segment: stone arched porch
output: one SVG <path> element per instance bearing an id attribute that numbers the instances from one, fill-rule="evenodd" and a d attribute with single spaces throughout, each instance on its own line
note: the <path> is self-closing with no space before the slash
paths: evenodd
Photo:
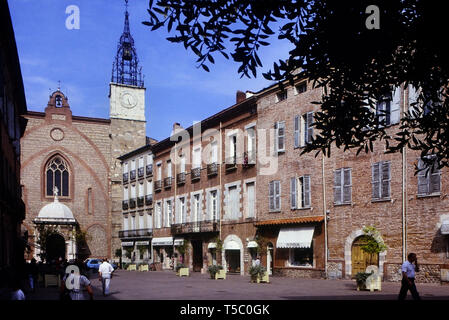
<path id="1" fill-rule="evenodd" d="M 223 242 L 223 246 L 222 255 L 223 266 L 226 271 L 227 265 L 225 251 L 230 242 L 235 242 L 238 244 L 240 252 L 240 275 L 244 275 L 245 270 L 244 259 L 244 249 L 243 244 L 240 238 L 236 235 L 231 234 L 226 237 Z"/>

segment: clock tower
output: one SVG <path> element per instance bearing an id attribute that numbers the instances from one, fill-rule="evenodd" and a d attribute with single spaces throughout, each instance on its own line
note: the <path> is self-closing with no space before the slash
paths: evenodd
<path id="1" fill-rule="evenodd" d="M 111 195 L 111 215 L 110 220 L 112 224 L 112 245 L 111 250 L 113 256 L 115 251 L 122 246 L 118 236 L 122 226 L 122 199 L 123 195 L 122 186 L 122 167 L 120 162 L 117 158 L 122 155 L 145 145 L 146 143 L 145 90 L 141 69 L 134 44 L 134 40 L 130 31 L 128 7 L 128 0 L 125 0 L 126 4 L 124 30 L 120 38 L 117 48 L 117 52 L 113 64 L 112 76 L 110 84 L 109 96 L 110 102 L 110 117 L 111 123 L 110 128 L 111 150 L 110 177 L 111 185 L 110 189 Z"/>

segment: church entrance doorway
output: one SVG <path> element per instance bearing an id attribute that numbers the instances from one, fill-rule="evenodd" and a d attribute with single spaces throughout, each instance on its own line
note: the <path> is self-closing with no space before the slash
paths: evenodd
<path id="1" fill-rule="evenodd" d="M 63 236 L 57 233 L 52 233 L 54 234 L 49 235 L 46 241 L 46 257 L 48 262 L 50 262 L 54 260 L 58 260 L 61 256 L 62 259 L 66 259 L 66 249 L 65 240 Z"/>

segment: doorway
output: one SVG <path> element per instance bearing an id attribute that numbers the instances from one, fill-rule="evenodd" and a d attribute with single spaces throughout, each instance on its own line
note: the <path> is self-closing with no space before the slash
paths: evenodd
<path id="1" fill-rule="evenodd" d="M 226 260 L 228 267 L 228 272 L 231 273 L 240 273 L 240 250 L 236 250 L 235 249 L 231 250 L 226 250 L 225 255 Z"/>
<path id="2" fill-rule="evenodd" d="M 193 253 L 193 259 L 192 263 L 193 271 L 196 272 L 200 272 L 203 266 L 203 258 L 202 245 L 202 241 L 200 240 L 192 240 L 191 242 Z"/>
<path id="3" fill-rule="evenodd" d="M 354 240 L 351 251 L 352 269 L 352 278 L 359 272 L 365 272 L 368 265 L 373 265 L 379 266 L 379 254 L 374 254 L 372 255 L 362 250 L 362 248 L 368 241 L 372 237 L 366 236 L 360 236 Z"/>
<path id="4" fill-rule="evenodd" d="M 65 240 L 63 236 L 57 233 L 56 233 L 49 235 L 46 242 L 46 258 L 49 263 L 53 260 L 57 260 L 61 257 L 62 259 L 66 259 L 66 247 Z"/>

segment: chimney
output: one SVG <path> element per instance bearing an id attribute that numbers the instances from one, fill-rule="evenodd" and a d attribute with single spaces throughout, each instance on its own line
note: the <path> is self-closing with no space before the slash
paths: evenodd
<path id="1" fill-rule="evenodd" d="M 175 122 L 173 125 L 173 127 L 171 135 L 172 135 L 184 129 L 180 124 L 181 123 Z"/>
<path id="2" fill-rule="evenodd" d="M 236 102 L 237 104 L 245 100 L 246 98 L 246 94 L 243 92 L 239 90 L 238 90 L 236 94 Z"/>

